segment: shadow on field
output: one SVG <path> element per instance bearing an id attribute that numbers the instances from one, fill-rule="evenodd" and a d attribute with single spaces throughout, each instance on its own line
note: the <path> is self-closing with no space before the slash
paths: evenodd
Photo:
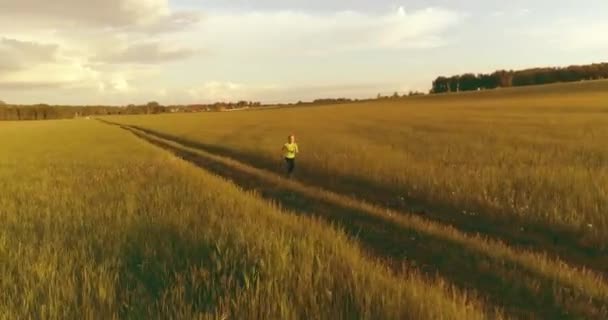
<path id="1" fill-rule="evenodd" d="M 582 243 L 585 235 L 570 229 L 551 226 L 512 215 L 502 217 L 482 210 L 472 210 L 478 213 L 474 216 L 462 214 L 462 208 L 458 208 L 445 203 L 438 203 L 434 201 L 402 197 L 394 192 L 393 188 L 376 184 L 370 181 L 350 176 L 329 177 L 305 166 L 298 166 L 298 180 L 313 186 L 317 186 L 340 194 L 347 195 L 375 204 L 399 211 L 410 212 L 430 220 L 450 225 L 464 232 L 472 234 L 477 233 L 506 242 L 510 245 L 542 252 L 558 257 L 566 262 L 600 272 L 608 275 L 608 245 L 599 243 Z M 257 155 L 219 146 L 190 141 L 185 139 L 139 127 L 133 126 L 137 130 L 193 148 L 217 155 L 231 158 L 250 166 L 276 172 L 283 169 L 277 163 Z"/>
<path id="2" fill-rule="evenodd" d="M 124 296 L 119 297 L 118 301 L 124 302 L 121 309 L 121 317 L 142 319 L 155 314 L 160 310 L 163 304 L 162 298 L 179 283 L 178 277 L 187 273 L 192 266 L 192 262 L 200 263 L 204 261 L 211 261 L 212 249 L 208 246 L 194 242 L 182 236 L 170 227 L 143 222 L 130 230 L 126 243 L 123 245 L 120 275 L 120 284 L 127 289 L 119 290 Z M 214 302 L 211 293 L 203 289 L 193 293 L 191 287 L 183 292 L 193 298 L 196 293 L 196 299 L 190 299 L 186 301 L 205 301 L 199 307 L 204 310 L 212 308 Z"/>
<path id="3" fill-rule="evenodd" d="M 342 229 L 356 239 L 375 256 L 385 260 L 398 271 L 403 264 L 416 267 L 431 278 L 438 274 L 462 289 L 472 290 L 496 306 L 503 308 L 509 315 L 520 318 L 568 319 L 587 318 L 601 318 L 607 311 L 601 308 L 607 301 L 596 301 L 583 295 L 564 295 L 555 293 L 556 282 L 515 262 L 488 255 L 473 247 L 417 229 L 397 224 L 393 221 L 368 211 L 300 191 L 281 180 L 267 179 L 230 164 L 158 140 L 152 137 L 127 127 L 123 127 L 139 137 L 172 153 L 204 169 L 231 180 L 244 189 L 254 191 L 263 197 L 297 213 L 318 216 Z M 565 288 L 571 293 L 577 290 L 564 284 L 560 289 Z"/>
<path id="4" fill-rule="evenodd" d="M 213 244 L 193 237 L 161 222 L 146 222 L 142 221 L 130 229 L 125 243 L 122 248 L 121 268 L 119 274 L 119 283 L 124 288 L 118 291 L 120 295 L 117 300 L 121 302 L 121 318 L 130 319 L 138 319 L 163 318 L 162 313 L 188 315 L 192 313 L 214 313 L 221 301 L 227 297 L 234 296 L 246 285 L 243 276 L 251 273 L 251 268 L 242 261 L 232 259 L 230 264 L 225 263 L 221 250 Z"/>

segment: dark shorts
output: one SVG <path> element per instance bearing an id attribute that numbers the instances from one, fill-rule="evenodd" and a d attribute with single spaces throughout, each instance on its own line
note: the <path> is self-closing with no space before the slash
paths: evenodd
<path id="1" fill-rule="evenodd" d="M 285 158 L 287 169 L 287 173 L 290 174 L 295 170 L 295 158 Z"/>

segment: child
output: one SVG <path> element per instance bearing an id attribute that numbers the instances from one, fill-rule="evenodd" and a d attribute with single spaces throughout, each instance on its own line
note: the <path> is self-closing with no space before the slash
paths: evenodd
<path id="1" fill-rule="evenodd" d="M 297 143 L 295 141 L 295 136 L 292 134 L 288 136 L 287 143 L 284 144 L 282 149 L 284 158 L 285 158 L 287 170 L 287 176 L 290 177 L 295 169 L 295 160 L 296 156 L 299 151 Z"/>

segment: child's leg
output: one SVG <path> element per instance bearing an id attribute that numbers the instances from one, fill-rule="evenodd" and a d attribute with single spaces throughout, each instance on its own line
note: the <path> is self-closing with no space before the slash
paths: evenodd
<path id="1" fill-rule="evenodd" d="M 289 174 L 290 172 L 290 162 L 288 158 L 285 158 L 285 163 L 286 173 Z"/>
<path id="2" fill-rule="evenodd" d="M 294 159 L 286 158 L 287 172 L 288 175 L 291 175 L 295 168 L 295 163 Z"/>

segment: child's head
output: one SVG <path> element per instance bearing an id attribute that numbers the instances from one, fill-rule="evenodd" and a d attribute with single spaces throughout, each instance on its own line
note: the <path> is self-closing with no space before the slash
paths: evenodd
<path id="1" fill-rule="evenodd" d="M 295 141 L 295 136 L 294 134 L 290 134 L 289 136 L 288 134 L 287 141 L 290 143 L 294 143 Z"/>

